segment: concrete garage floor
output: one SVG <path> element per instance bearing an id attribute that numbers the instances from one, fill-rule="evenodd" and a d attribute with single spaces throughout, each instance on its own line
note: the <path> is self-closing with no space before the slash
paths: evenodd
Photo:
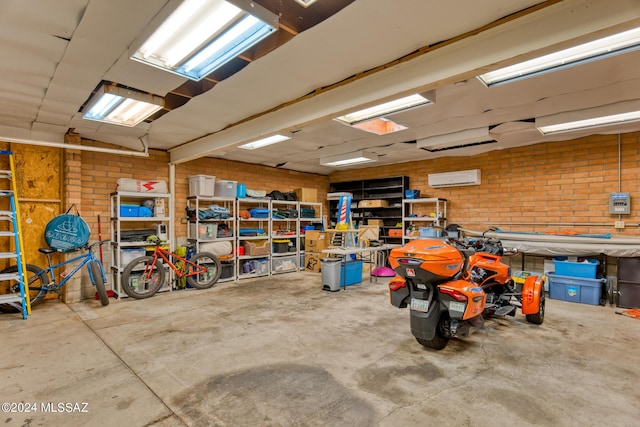
<path id="1" fill-rule="evenodd" d="M 418 345 L 409 332 L 408 310 L 395 309 L 388 302 L 386 279 L 350 287 L 334 294 L 321 290 L 320 276 L 304 272 L 218 285 L 207 291 L 192 290 L 159 294 L 149 300 L 120 300 L 102 308 L 95 300 L 68 306 L 55 300 L 36 307 L 26 322 L 17 315 L 0 314 L 1 402 L 30 402 L 31 412 L 6 412 L 4 405 L 0 426 L 401 426 L 424 425 L 467 426 L 631 426 L 640 423 L 640 362 L 640 320 L 616 315 L 614 307 L 598 307 L 547 299 L 547 317 L 543 326 L 528 325 L 521 314 L 509 319 L 487 321 L 485 328 L 464 341 L 453 340 L 444 351 L 429 351 Z M 86 412 L 61 412 L 58 403 L 72 403 L 69 408 Z"/>

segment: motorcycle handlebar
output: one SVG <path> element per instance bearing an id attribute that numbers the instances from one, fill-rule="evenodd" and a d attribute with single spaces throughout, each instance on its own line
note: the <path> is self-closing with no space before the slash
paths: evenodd
<path id="1" fill-rule="evenodd" d="M 495 239 L 481 237 L 483 238 L 465 239 L 461 240 L 457 239 L 449 239 L 450 242 L 460 250 L 468 254 L 470 253 L 483 252 L 496 255 L 515 255 L 518 250 L 511 248 L 503 248 L 501 242 Z"/>

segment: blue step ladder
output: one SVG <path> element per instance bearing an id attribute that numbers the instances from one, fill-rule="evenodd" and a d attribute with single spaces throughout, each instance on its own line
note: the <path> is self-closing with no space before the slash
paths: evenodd
<path id="1" fill-rule="evenodd" d="M 17 273 L 0 273 L 0 283 L 9 282 L 10 293 L 0 294 L 0 304 L 9 305 L 19 310 L 25 320 L 31 312 L 28 288 L 25 284 L 26 272 L 26 264 L 24 259 L 22 235 L 21 231 L 19 205 L 16 196 L 17 192 L 15 180 L 15 166 L 12 151 L 0 150 L 0 156 L 8 155 L 10 170 L 0 170 L 0 179 L 10 181 L 9 189 L 0 189 L 0 239 L 7 238 L 13 238 L 13 244 L 7 243 L 8 248 L 14 247 L 14 251 L 0 252 L 0 259 L 8 259 L 14 261 L 17 266 Z M 15 289 L 16 285 L 20 289 Z"/>

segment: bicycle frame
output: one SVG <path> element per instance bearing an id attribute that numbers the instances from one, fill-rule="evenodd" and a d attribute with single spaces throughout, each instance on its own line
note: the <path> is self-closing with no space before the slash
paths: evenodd
<path id="1" fill-rule="evenodd" d="M 207 268 L 199 265 L 187 259 L 169 251 L 158 246 L 156 246 L 153 255 L 155 264 L 159 257 L 173 270 L 177 278 L 192 276 L 207 272 Z M 175 266 L 173 260 L 178 260 L 183 262 L 184 266 L 180 269 Z M 193 267 L 193 271 L 189 272 L 187 266 Z"/>
<path id="2" fill-rule="evenodd" d="M 51 282 L 42 288 L 47 291 L 60 289 L 84 266 L 86 265 L 92 285 L 95 286 L 95 282 L 90 270 L 89 263 L 93 261 L 100 261 L 93 255 L 93 251 L 90 246 L 85 253 L 64 261 L 57 264 L 51 264 L 50 257 L 51 256 L 47 255 L 48 262 L 48 266 L 40 271 L 39 273 L 46 272 L 49 277 Z M 65 276 L 58 282 L 55 276 L 55 270 L 59 268 L 77 261 L 82 259 L 84 260 L 77 265 Z M 101 273 L 105 283 L 107 281 L 103 266 L 101 262 L 99 262 Z"/>

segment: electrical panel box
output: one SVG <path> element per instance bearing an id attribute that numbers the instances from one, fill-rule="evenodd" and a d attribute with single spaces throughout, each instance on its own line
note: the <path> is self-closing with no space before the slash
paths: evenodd
<path id="1" fill-rule="evenodd" d="M 630 214 L 630 193 L 611 193 L 609 197 L 609 214 Z"/>

